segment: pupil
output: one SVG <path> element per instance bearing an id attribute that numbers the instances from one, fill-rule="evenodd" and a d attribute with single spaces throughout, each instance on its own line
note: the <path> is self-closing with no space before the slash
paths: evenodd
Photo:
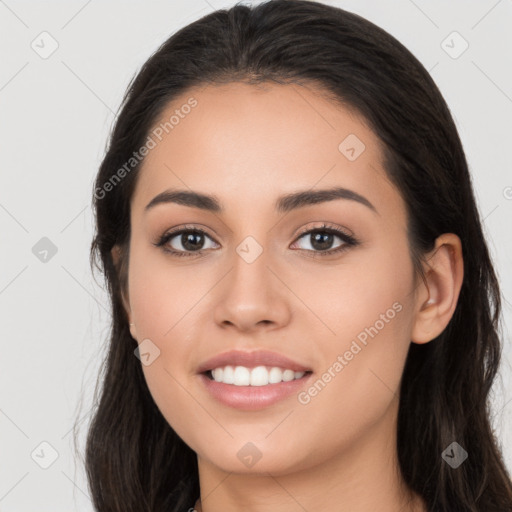
<path id="1" fill-rule="evenodd" d="M 203 237 L 202 233 L 190 233 L 182 235 L 182 243 L 183 247 L 187 250 L 194 250 L 201 246 Z"/>
<path id="2" fill-rule="evenodd" d="M 329 249 L 331 244 L 332 244 L 332 240 L 333 234 L 329 233 L 317 233 L 312 235 L 313 239 L 313 241 L 312 246 L 317 249 Z"/>

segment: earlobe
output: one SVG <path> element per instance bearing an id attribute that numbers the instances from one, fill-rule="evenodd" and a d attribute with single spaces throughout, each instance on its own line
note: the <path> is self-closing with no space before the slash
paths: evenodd
<path id="1" fill-rule="evenodd" d="M 117 244 L 112 247 L 111 251 L 110 251 L 114 266 L 117 268 L 118 267 L 121 256 L 121 248 Z"/>
<path id="2" fill-rule="evenodd" d="M 452 233 L 446 233 L 437 237 L 435 247 L 427 259 L 426 277 L 427 287 L 423 284 L 421 293 L 417 294 L 416 315 L 410 341 L 420 344 L 426 343 L 434 339 L 443 332 L 451 319 L 456 308 L 463 280 L 463 259 L 461 242 L 459 237 Z"/>

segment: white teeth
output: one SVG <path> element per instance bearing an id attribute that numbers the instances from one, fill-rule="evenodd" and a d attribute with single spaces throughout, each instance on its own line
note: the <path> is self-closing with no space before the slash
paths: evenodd
<path id="1" fill-rule="evenodd" d="M 268 377 L 269 384 L 270 383 L 278 383 L 282 381 L 282 371 L 281 369 L 277 367 L 273 367 L 270 371 Z"/>
<path id="2" fill-rule="evenodd" d="M 222 382 L 223 382 L 227 384 L 233 384 L 234 382 L 234 371 L 233 367 L 229 366 L 227 366 L 223 369 Z"/>
<path id="3" fill-rule="evenodd" d="M 218 382 L 222 382 L 223 380 L 223 368 L 217 368 L 213 370 L 212 371 L 212 376 L 214 380 Z"/>
<path id="4" fill-rule="evenodd" d="M 250 384 L 252 386 L 262 386 L 268 384 L 268 372 L 264 366 L 259 366 L 251 369 Z"/>
<path id="5" fill-rule="evenodd" d="M 236 366 L 234 370 L 234 385 L 241 386 L 246 386 L 250 385 L 251 372 L 248 368 L 240 366 Z"/>
<path id="6" fill-rule="evenodd" d="M 306 372 L 300 371 L 294 371 L 290 369 L 284 369 L 277 367 L 271 367 L 259 366 L 251 369 L 246 367 L 240 366 L 233 367 L 234 366 L 228 366 L 216 368 L 211 371 L 213 379 L 217 382 L 221 382 L 227 384 L 233 384 L 237 386 L 261 386 L 279 383 L 283 381 L 286 382 L 302 378 Z"/>

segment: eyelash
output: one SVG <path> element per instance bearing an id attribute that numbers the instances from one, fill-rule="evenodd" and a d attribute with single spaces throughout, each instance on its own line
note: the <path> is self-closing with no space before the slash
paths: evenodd
<path id="1" fill-rule="evenodd" d="M 341 253 L 350 248 L 358 245 L 359 241 L 354 237 L 334 227 L 324 223 L 323 225 L 312 229 L 308 229 L 301 232 L 296 239 L 296 242 L 307 234 L 318 233 L 326 233 L 336 235 L 345 243 L 334 249 L 323 251 L 313 251 L 306 249 L 298 249 L 300 250 L 313 253 L 310 257 L 322 257 Z M 211 238 L 205 231 L 199 228 L 191 226 L 186 226 L 162 235 L 154 245 L 157 247 L 161 247 L 163 251 L 177 257 L 190 257 L 196 255 L 203 255 L 204 250 L 192 251 L 178 251 L 164 247 L 172 238 L 185 233 L 199 233 Z"/>

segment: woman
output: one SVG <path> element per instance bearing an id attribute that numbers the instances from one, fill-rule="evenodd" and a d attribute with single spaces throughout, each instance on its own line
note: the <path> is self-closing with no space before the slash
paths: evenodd
<path id="1" fill-rule="evenodd" d="M 177 32 L 147 61 L 127 91 L 93 190 L 97 229 L 90 256 L 99 258 L 112 300 L 113 320 L 103 382 L 87 441 L 86 466 L 94 504 L 98 511 L 271 510 L 400 511 L 512 511 L 512 485 L 490 425 L 488 395 L 500 363 L 500 291 L 482 230 L 464 152 L 447 105 L 427 71 L 410 52 L 386 32 L 355 14 L 318 3 L 296 0 L 275 0 L 252 7 L 240 5 L 210 14 Z"/>

